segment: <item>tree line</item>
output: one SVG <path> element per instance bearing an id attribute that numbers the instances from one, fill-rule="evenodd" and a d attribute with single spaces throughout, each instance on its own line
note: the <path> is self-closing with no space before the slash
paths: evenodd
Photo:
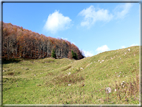
<path id="1" fill-rule="evenodd" d="M 7 23 L 1 22 L 2 28 L 2 58 L 4 59 L 19 58 L 25 58 L 36 59 L 49 57 L 60 58 L 68 58 L 72 59 L 72 58 L 76 59 L 80 59 L 84 58 L 84 56 L 77 46 L 69 42 L 69 41 L 58 38 L 58 39 L 50 37 L 46 37 L 45 35 L 33 32 L 30 30 L 25 29 L 22 27 L 17 26 L 10 23 Z"/>

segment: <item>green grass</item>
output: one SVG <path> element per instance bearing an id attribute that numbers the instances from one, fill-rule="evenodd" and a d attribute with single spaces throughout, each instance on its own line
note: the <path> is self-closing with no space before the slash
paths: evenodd
<path id="1" fill-rule="evenodd" d="M 139 104 L 139 75 L 139 46 L 133 46 L 128 48 L 111 51 L 101 53 L 97 55 L 79 60 L 71 60 L 66 58 L 60 59 L 49 58 L 41 59 L 35 59 L 27 60 L 21 59 L 15 62 L 7 62 L 3 63 L 3 104 Z M 107 94 L 105 90 L 107 86 L 111 88 L 111 93 Z M 125 87 L 121 86 L 122 81 L 125 81 Z M 69 71 L 72 74 L 68 75 Z M 130 48 L 130 52 L 127 50 Z M 72 86 L 68 86 L 69 83 Z M 99 62 L 103 60 L 103 62 Z"/>

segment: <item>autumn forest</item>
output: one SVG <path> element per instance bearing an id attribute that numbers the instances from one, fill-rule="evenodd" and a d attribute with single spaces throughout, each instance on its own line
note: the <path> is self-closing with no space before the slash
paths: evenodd
<path id="1" fill-rule="evenodd" d="M 75 45 L 66 40 L 53 38 L 52 37 L 48 37 L 42 34 L 39 34 L 23 28 L 15 25 L 10 24 L 12 23 L 7 23 L 1 22 L 2 30 L 2 58 L 8 60 L 14 58 L 20 58 L 37 59 L 42 58 L 51 57 L 53 52 L 57 56 L 54 58 L 70 58 L 70 59 L 74 58 L 72 54 L 76 54 L 76 59 L 80 59 L 84 58 L 82 51 L 80 51 L 78 47 Z"/>

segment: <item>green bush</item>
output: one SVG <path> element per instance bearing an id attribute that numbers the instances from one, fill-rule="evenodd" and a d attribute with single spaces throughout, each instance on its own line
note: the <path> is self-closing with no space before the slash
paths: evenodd
<path id="1" fill-rule="evenodd" d="M 71 53 L 72 51 L 72 58 L 77 59 L 78 59 L 78 57 L 76 53 L 72 50 Z"/>
<path id="2" fill-rule="evenodd" d="M 51 57 L 56 58 L 55 50 L 53 48 L 52 52 Z"/>

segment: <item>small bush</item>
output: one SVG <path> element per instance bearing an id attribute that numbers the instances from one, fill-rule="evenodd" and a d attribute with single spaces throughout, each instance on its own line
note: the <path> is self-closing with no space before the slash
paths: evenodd
<path id="1" fill-rule="evenodd" d="M 51 57 L 56 58 L 55 50 L 53 48 L 52 52 Z"/>
<path id="2" fill-rule="evenodd" d="M 78 58 L 77 54 L 73 51 L 71 51 L 72 53 L 72 58 L 77 59 L 78 59 Z"/>

